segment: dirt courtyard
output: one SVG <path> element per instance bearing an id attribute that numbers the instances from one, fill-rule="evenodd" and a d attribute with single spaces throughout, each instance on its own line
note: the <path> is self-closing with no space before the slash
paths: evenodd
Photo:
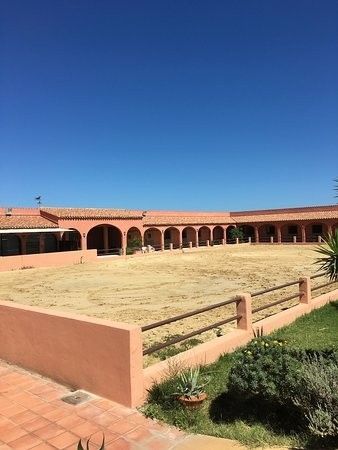
<path id="1" fill-rule="evenodd" d="M 315 273 L 317 268 L 313 263 L 317 255 L 314 251 L 315 246 L 287 245 L 263 245 L 259 246 L 242 244 L 199 249 L 151 254 L 136 257 L 107 259 L 103 258 L 99 262 L 89 263 L 61 268 L 44 268 L 13 271 L 0 273 L 0 299 L 63 311 L 70 311 L 97 317 L 143 325 L 213 303 L 225 300 L 241 292 L 252 292 L 296 279 L 300 276 Z M 149 344 L 170 335 L 184 333 L 223 319 L 226 315 L 235 313 L 234 304 L 159 329 L 147 332 L 145 338 Z M 268 294 L 254 299 L 255 305 L 269 302 L 281 295 L 289 295 L 297 291 L 297 286 L 276 294 Z"/>

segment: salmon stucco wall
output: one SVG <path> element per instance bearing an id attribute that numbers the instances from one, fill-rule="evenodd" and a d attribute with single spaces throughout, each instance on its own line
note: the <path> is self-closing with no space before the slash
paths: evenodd
<path id="1" fill-rule="evenodd" d="M 0 302 L 0 358 L 6 361 L 47 376 L 61 383 L 76 389 L 81 388 L 129 407 L 133 407 L 141 403 L 142 397 L 143 382 L 142 361 L 142 341 L 140 327 L 121 323 L 89 318 L 83 316 L 50 312 L 44 309 L 20 305 L 10 302 Z"/>
<path id="2" fill-rule="evenodd" d="M 24 268 L 47 267 L 57 267 L 83 263 L 90 261 L 95 261 L 97 258 L 97 250 L 77 250 L 79 251 L 59 252 L 34 254 L 10 256 L 0 257 L 0 271 L 4 271 L 15 270 Z"/>

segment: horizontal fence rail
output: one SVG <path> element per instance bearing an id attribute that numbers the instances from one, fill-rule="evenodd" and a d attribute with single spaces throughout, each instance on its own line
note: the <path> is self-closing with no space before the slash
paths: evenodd
<path id="1" fill-rule="evenodd" d="M 221 307 L 227 305 L 237 302 L 237 298 L 232 298 L 232 299 L 206 306 L 206 307 L 201 308 L 166 319 L 146 325 L 141 327 L 142 332 L 150 330 L 165 325 L 169 324 L 173 322 L 187 318 L 195 315 Z"/>
<path id="2" fill-rule="evenodd" d="M 288 296 L 254 308 L 250 307 L 251 315 L 298 298 L 300 302 L 306 302 L 307 296 L 303 283 L 309 283 L 309 279 L 311 280 L 326 276 L 326 273 L 322 272 L 309 277 L 301 278 L 298 280 L 292 281 L 275 286 L 248 294 L 239 295 L 227 300 L 213 304 L 178 315 L 146 325 L 141 327 L 142 332 L 155 329 L 168 324 L 222 307 L 228 305 L 236 303 L 237 314 L 190 332 L 151 346 L 143 350 L 143 355 L 148 355 L 165 348 L 216 328 L 231 322 L 237 321 L 237 327 L 243 328 L 239 323 L 246 318 L 247 310 L 243 306 L 247 304 L 246 296 L 253 298 L 290 287 L 298 285 L 299 289 L 296 293 Z M 311 292 L 318 290 L 331 285 L 337 283 L 336 279 L 310 288 Z M 254 322 L 250 317 L 250 323 L 253 324 Z M 273 312 L 271 315 L 277 314 L 277 312 Z"/>
<path id="3" fill-rule="evenodd" d="M 194 331 L 186 334 L 153 346 L 148 348 L 143 351 L 143 355 L 148 355 L 162 349 L 175 344 L 183 341 L 195 336 L 203 333 L 220 326 L 231 322 L 235 320 L 239 320 L 242 316 L 240 315 L 236 315 L 229 318 L 212 324 Z"/>

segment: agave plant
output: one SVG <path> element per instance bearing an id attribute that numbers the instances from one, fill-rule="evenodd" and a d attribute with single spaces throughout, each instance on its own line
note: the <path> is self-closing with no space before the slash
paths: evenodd
<path id="1" fill-rule="evenodd" d="M 204 392 L 204 388 L 208 382 L 201 384 L 199 380 L 200 372 L 200 367 L 195 367 L 197 368 L 192 368 L 187 372 L 181 374 L 179 383 L 177 387 L 178 391 L 173 394 L 175 395 L 184 396 L 185 398 L 198 397 Z"/>
<path id="2" fill-rule="evenodd" d="M 85 446 L 86 446 L 85 449 L 82 445 L 82 440 L 80 439 L 78 443 L 77 450 L 90 450 L 89 444 L 90 442 L 90 438 L 89 438 L 86 443 Z M 100 448 L 98 449 L 101 450 L 105 450 L 105 445 L 104 447 L 105 439 L 104 434 L 103 436 L 102 443 Z"/>
<path id="3" fill-rule="evenodd" d="M 325 256 L 316 259 L 316 262 L 319 266 L 319 270 L 323 270 L 327 275 L 331 281 L 338 281 L 338 228 L 335 233 L 331 234 L 324 238 L 324 246 L 317 247 L 315 251 Z"/>

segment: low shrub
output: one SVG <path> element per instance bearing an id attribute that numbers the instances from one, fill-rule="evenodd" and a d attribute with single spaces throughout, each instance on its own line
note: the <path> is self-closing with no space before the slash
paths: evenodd
<path id="1" fill-rule="evenodd" d="M 272 339 L 267 337 L 263 337 L 255 339 L 244 348 L 236 354 L 229 376 L 228 386 L 229 390 L 247 398 L 258 395 L 262 398 L 267 399 L 273 399 L 284 403 L 284 394 L 285 390 L 292 390 L 293 381 L 295 374 L 300 370 L 300 363 L 296 357 L 291 354 L 286 345 L 285 341 Z"/>
<path id="2" fill-rule="evenodd" d="M 294 380 L 294 393 L 291 398 L 293 402 L 299 409 L 301 414 L 305 416 L 308 428 L 311 433 L 319 437 L 338 436 L 338 361 L 337 354 L 322 354 L 318 353 L 311 356 L 305 356 L 302 361 L 302 366 L 298 378 Z"/>

